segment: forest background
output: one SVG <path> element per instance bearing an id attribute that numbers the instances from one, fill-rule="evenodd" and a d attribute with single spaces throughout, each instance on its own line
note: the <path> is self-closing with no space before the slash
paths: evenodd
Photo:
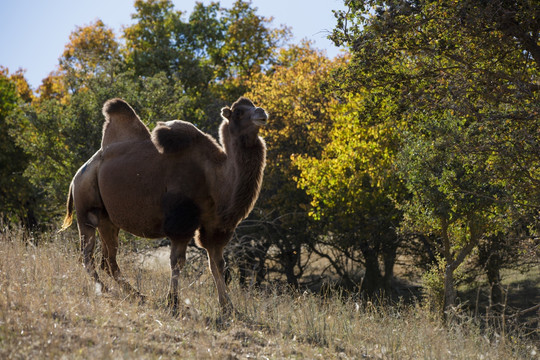
<path id="1" fill-rule="evenodd" d="M 127 100 L 151 129 L 160 120 L 183 119 L 216 136 L 220 108 L 245 95 L 270 113 L 270 123 L 262 132 L 269 150 L 262 192 L 252 215 L 241 224 L 229 248 L 228 261 L 241 283 L 258 285 L 279 281 L 296 288 L 338 287 L 368 297 L 405 296 L 394 270 L 399 265 L 403 279 L 409 273 L 421 274 L 424 298 L 440 313 L 458 304 L 457 286 L 485 279 L 489 289 L 487 296 L 492 311 L 501 311 L 507 298 L 501 277 L 506 268 L 524 271 L 538 266 L 540 214 L 540 4 L 531 0 L 345 1 L 346 11 L 335 11 L 336 26 L 329 38 L 348 49 L 348 54 L 331 59 L 308 42 L 292 43 L 290 28 L 275 25 L 248 2 L 237 0 L 231 8 L 198 3 L 187 18 L 167 0 L 135 0 L 133 21 L 118 38 L 101 20 L 74 29 L 56 68 L 36 90 L 31 89 L 22 72 L 0 68 L 0 215 L 3 230 L 17 224 L 35 232 L 59 227 L 69 183 L 74 173 L 100 146 L 103 102 L 115 96 Z"/>

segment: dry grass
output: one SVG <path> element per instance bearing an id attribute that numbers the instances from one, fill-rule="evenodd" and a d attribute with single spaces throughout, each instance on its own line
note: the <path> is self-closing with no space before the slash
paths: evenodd
<path id="1" fill-rule="evenodd" d="M 180 317 L 172 317 L 164 303 L 169 277 L 167 269 L 141 265 L 140 257 L 120 256 L 120 265 L 131 282 L 149 297 L 142 305 L 113 286 L 110 292 L 99 296 L 79 261 L 75 237 L 54 235 L 41 237 L 37 247 L 25 242 L 21 233 L 5 230 L 0 236 L 0 358 L 133 359 L 185 358 L 190 359 L 277 359 L 286 358 L 301 359 L 330 358 L 357 359 L 520 359 L 535 358 L 538 349 L 514 337 L 503 338 L 482 331 L 470 321 L 464 320 L 458 325 L 445 327 L 425 309 L 418 306 L 377 307 L 371 304 L 360 304 L 335 294 L 324 297 L 275 289 L 247 290 L 231 284 L 231 295 L 237 313 L 226 318 L 220 316 L 213 283 L 202 262 L 187 268 L 182 281 L 182 297 L 186 304 Z"/>

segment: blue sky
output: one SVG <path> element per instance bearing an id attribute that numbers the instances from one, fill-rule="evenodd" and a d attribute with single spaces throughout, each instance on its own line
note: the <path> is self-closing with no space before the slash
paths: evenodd
<path id="1" fill-rule="evenodd" d="M 122 26 L 132 24 L 131 15 L 134 11 L 133 0 L 0 0 L 0 65 L 7 67 L 13 72 L 20 68 L 27 70 L 25 76 L 33 88 L 37 88 L 44 77 L 54 70 L 72 31 L 78 26 L 86 25 L 100 19 L 108 26 L 115 30 L 116 34 L 120 35 Z M 340 52 L 326 37 L 336 24 L 332 10 L 344 8 L 344 0 L 252 0 L 252 5 L 258 9 L 257 13 L 266 17 L 274 17 L 273 25 L 277 26 L 283 24 L 291 28 L 294 36 L 292 42 L 296 43 L 303 39 L 309 39 L 315 43 L 315 47 L 325 50 L 330 58 L 336 55 Z M 187 16 L 194 7 L 195 0 L 173 0 L 176 9 L 185 12 Z M 235 0 L 220 0 L 221 6 L 230 7 Z M 207 4 L 211 1 L 204 0 L 203 3 Z"/>

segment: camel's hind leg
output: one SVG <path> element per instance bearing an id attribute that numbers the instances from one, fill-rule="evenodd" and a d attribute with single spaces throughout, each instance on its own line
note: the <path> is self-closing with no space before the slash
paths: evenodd
<path id="1" fill-rule="evenodd" d="M 96 229 L 92 226 L 85 223 L 79 220 L 78 225 L 79 232 L 81 251 L 84 265 L 87 271 L 90 275 L 95 280 L 96 284 L 96 292 L 107 291 L 104 285 L 100 280 L 95 267 L 94 251 L 96 239 Z"/>
<path id="2" fill-rule="evenodd" d="M 109 219 L 101 219 L 98 228 L 102 244 L 102 260 L 101 267 L 111 276 L 115 279 L 115 280 L 123 289 L 131 294 L 139 296 L 142 298 L 142 295 L 130 285 L 128 281 L 124 278 L 118 265 L 116 259 L 118 248 L 118 240 L 119 228 L 112 224 Z"/>
<path id="3" fill-rule="evenodd" d="M 168 306 L 171 307 L 173 314 L 177 314 L 179 302 L 178 295 L 179 278 L 180 272 L 185 265 L 186 261 L 186 252 L 188 243 L 191 238 L 183 239 L 175 239 L 171 238 L 171 252 L 170 256 L 171 274 L 170 286 L 168 296 Z"/>

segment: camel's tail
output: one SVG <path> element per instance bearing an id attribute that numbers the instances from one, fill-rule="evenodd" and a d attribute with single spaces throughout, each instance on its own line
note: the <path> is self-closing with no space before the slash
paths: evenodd
<path id="1" fill-rule="evenodd" d="M 72 224 L 73 218 L 73 193 L 72 189 L 73 187 L 73 183 L 71 183 L 69 189 L 66 207 L 67 208 L 65 217 L 61 228 L 60 231 L 64 231 L 65 230 Z"/>

